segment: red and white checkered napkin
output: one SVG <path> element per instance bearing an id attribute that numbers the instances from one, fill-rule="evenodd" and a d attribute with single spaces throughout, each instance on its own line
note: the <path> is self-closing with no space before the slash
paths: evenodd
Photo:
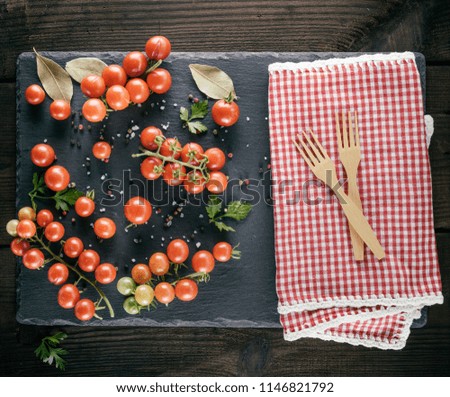
<path id="1" fill-rule="evenodd" d="M 413 319 L 418 317 L 423 306 L 443 302 L 433 223 L 431 181 L 420 80 L 413 53 L 393 53 L 312 62 L 271 64 L 269 68 L 270 76 L 269 96 L 271 157 L 274 192 L 275 243 L 277 270 L 276 281 L 280 314 L 286 340 L 310 337 L 388 349 L 401 349 L 405 344 Z M 362 159 L 359 170 L 358 181 L 363 210 L 386 252 L 386 258 L 379 262 L 366 247 L 365 260 L 357 263 L 354 259 L 347 221 L 337 200 L 323 184 L 316 180 L 305 162 L 293 146 L 292 139 L 302 129 L 311 128 L 335 162 L 339 179 L 346 177 L 339 160 L 335 131 L 335 111 L 356 110 L 358 115 Z"/>

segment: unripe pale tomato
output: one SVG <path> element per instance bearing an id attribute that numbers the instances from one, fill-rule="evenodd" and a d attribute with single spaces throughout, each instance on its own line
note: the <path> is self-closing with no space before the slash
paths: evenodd
<path id="1" fill-rule="evenodd" d="M 28 86 L 25 92 L 25 98 L 28 103 L 32 105 L 38 105 L 42 103 L 45 99 L 45 92 L 42 87 L 36 84 L 31 84 L 33 85 Z"/>
<path id="2" fill-rule="evenodd" d="M 51 103 L 50 108 L 49 107 L 51 117 L 57 120 L 62 121 L 60 120 L 65 120 L 70 116 L 71 112 L 71 107 L 69 103 L 67 101 L 63 100 L 56 100 Z"/>
<path id="3" fill-rule="evenodd" d="M 135 298 L 138 304 L 142 306 L 148 306 L 153 301 L 154 297 L 154 291 L 149 285 L 145 284 L 144 284 L 137 287 L 135 293 Z"/>
<path id="4" fill-rule="evenodd" d="M 145 51 L 149 59 L 154 60 L 163 60 L 168 57 L 171 51 L 171 43 L 166 37 L 162 36 L 152 36 L 147 42 L 145 47 Z"/>
<path id="5" fill-rule="evenodd" d="M 19 220 L 22 220 L 27 219 L 33 221 L 37 220 L 36 219 L 36 214 L 35 210 L 31 207 L 22 207 L 18 212 L 18 216 Z"/>
<path id="6" fill-rule="evenodd" d="M 50 145 L 42 143 L 43 144 L 38 144 L 34 146 L 31 150 L 30 155 L 32 162 L 37 166 L 42 167 L 46 167 L 50 165 L 54 162 L 55 158 L 55 154 L 54 150 Z"/>

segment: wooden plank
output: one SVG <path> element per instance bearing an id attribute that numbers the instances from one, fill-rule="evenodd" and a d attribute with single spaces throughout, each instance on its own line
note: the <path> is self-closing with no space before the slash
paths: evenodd
<path id="1" fill-rule="evenodd" d="M 211 1 L 206 5 L 202 2 L 172 0 L 156 3 L 150 0 L 136 2 L 110 1 L 106 11 L 104 3 L 93 0 L 48 3 L 37 0 L 7 0 L 2 3 L 0 17 L 2 32 L 0 36 L 0 79 L 10 79 L 14 77 L 16 56 L 21 52 L 28 51 L 34 46 L 41 50 L 129 50 L 142 49 L 149 35 L 159 33 L 167 35 L 173 43 L 173 49 L 180 51 L 350 51 L 371 50 L 376 51 L 415 50 L 424 52 L 430 61 L 450 61 L 450 44 L 446 38 L 450 29 L 450 8 L 447 0 L 420 1 L 404 0 L 356 0 L 326 1 L 305 0 L 298 2 L 286 0 L 274 2 L 270 0 L 258 1 Z"/>
<path id="2" fill-rule="evenodd" d="M 88 367 L 90 376 L 132 376 L 138 373 L 142 376 L 250 376 L 254 375 L 275 376 L 323 376 L 327 375 L 382 376 L 450 376 L 450 319 L 448 315 L 450 302 L 446 299 L 443 305 L 433 306 L 429 311 L 429 320 L 425 329 L 413 330 L 405 349 L 394 353 L 311 339 L 305 339 L 294 342 L 284 342 L 281 330 L 255 329 L 169 328 L 119 328 L 67 327 L 61 329 L 70 335 L 63 345 L 70 352 L 66 374 L 74 376 L 85 375 Z M 59 374 L 56 370 L 38 362 L 33 352 L 41 337 L 57 330 L 57 328 L 21 326 L 17 329 L 14 317 L 15 282 L 14 271 L 15 261 L 7 248 L 0 248 L 0 255 L 3 259 L 0 269 L 0 304 L 2 311 L 0 318 L 0 330 L 2 334 L 0 373 L 4 375 L 31 375 L 38 376 Z M 450 288 L 450 252 L 450 234 L 437 234 L 437 240 L 442 272 L 444 294 L 448 296 Z"/>
<path id="3" fill-rule="evenodd" d="M 445 114 L 450 115 L 450 97 L 448 89 L 450 85 L 450 66 L 428 66 L 426 72 L 426 112 L 433 115 L 440 114 Z"/>

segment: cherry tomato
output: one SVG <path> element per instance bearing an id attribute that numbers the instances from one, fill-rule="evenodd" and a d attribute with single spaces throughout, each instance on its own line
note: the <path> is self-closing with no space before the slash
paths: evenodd
<path id="1" fill-rule="evenodd" d="M 177 186 L 183 183 L 184 180 L 186 176 L 186 171 L 185 167 L 180 165 L 177 163 L 169 163 L 165 165 L 163 174 L 163 178 L 166 183 L 171 186 Z"/>
<path id="2" fill-rule="evenodd" d="M 149 262 L 149 267 L 152 273 L 158 276 L 161 276 L 166 274 L 169 270 L 170 263 L 168 258 L 167 255 L 161 252 L 156 252 L 150 257 Z"/>
<path id="3" fill-rule="evenodd" d="M 54 263 L 48 270 L 48 278 L 49 282 L 55 285 L 59 285 L 64 284 L 67 280 L 69 276 L 69 271 L 66 265 L 65 265 L 61 263 Z"/>
<path id="4" fill-rule="evenodd" d="M 119 65 L 113 64 L 105 67 L 102 73 L 103 78 L 106 86 L 109 87 L 116 85 L 124 86 L 127 80 L 127 76 L 125 70 Z"/>
<path id="5" fill-rule="evenodd" d="M 177 159 L 180 157 L 182 148 L 180 143 L 177 138 L 168 138 L 161 144 L 160 154 L 167 157 L 174 157 L 172 158 Z"/>
<path id="6" fill-rule="evenodd" d="M 100 160 L 105 160 L 109 159 L 112 150 L 111 146 L 108 142 L 102 141 L 98 141 L 100 142 L 97 142 L 93 145 L 92 150 L 94 157 Z"/>
<path id="7" fill-rule="evenodd" d="M 54 150 L 50 145 L 41 143 L 43 144 L 38 144 L 34 146 L 31 150 L 30 155 L 32 162 L 37 166 L 42 167 L 46 167 L 50 165 L 54 162 L 55 158 L 55 154 Z"/>
<path id="8" fill-rule="evenodd" d="M 95 270 L 95 278 L 99 283 L 104 284 L 108 284 L 112 282 L 113 282 L 116 277 L 117 271 L 115 267 L 110 263 L 103 263 L 98 266 Z"/>
<path id="9" fill-rule="evenodd" d="M 141 173 L 146 179 L 150 180 L 154 180 L 158 179 L 161 175 L 163 171 L 163 170 L 162 166 L 161 168 L 162 162 L 160 159 L 153 157 L 147 157 L 147 158 L 143 160 L 140 166 Z"/>
<path id="10" fill-rule="evenodd" d="M 189 255 L 189 248 L 187 244 L 184 240 L 180 239 L 175 239 L 170 242 L 167 247 L 167 255 L 171 262 L 178 264 L 185 262 Z"/>
<path id="11" fill-rule="evenodd" d="M 65 120 L 70 116 L 71 112 L 71 107 L 69 103 L 64 100 L 56 100 L 51 103 L 50 108 L 49 107 L 51 117 L 57 120 Z"/>
<path id="12" fill-rule="evenodd" d="M 64 236 L 65 230 L 64 226 L 59 222 L 54 221 L 50 223 L 45 227 L 44 234 L 47 239 L 51 242 L 56 242 L 60 240 Z"/>
<path id="13" fill-rule="evenodd" d="M 219 194 L 223 192 L 226 189 L 228 182 L 226 175 L 219 171 L 212 171 L 210 174 L 210 178 L 206 185 L 207 190 L 211 193 L 215 194 Z"/>
<path id="14" fill-rule="evenodd" d="M 31 84 L 33 85 L 28 86 L 25 92 L 25 98 L 28 103 L 32 105 L 38 105 L 42 103 L 45 99 L 45 92 L 42 87 L 36 84 Z"/>
<path id="15" fill-rule="evenodd" d="M 191 301 L 195 299 L 198 293 L 198 286 L 196 282 L 190 279 L 183 279 L 179 281 L 178 281 L 175 287 L 175 293 L 177 298 L 182 301 Z"/>
<path id="16" fill-rule="evenodd" d="M 172 302 L 175 298 L 175 290 L 173 286 L 169 283 L 167 282 L 162 282 L 158 284 L 157 284 L 154 291 L 155 295 L 155 298 L 161 303 L 166 305 Z"/>
<path id="17" fill-rule="evenodd" d="M 134 103 L 138 104 L 142 103 L 146 101 L 150 95 L 150 91 L 148 86 L 146 82 L 138 77 L 133 79 L 129 80 L 125 87 L 129 93 L 130 97 L 130 100 Z"/>
<path id="18" fill-rule="evenodd" d="M 66 241 L 63 248 L 64 252 L 65 255 L 71 258 L 76 258 L 80 256 L 84 249 L 84 245 L 82 241 L 82 240 L 77 237 L 71 237 L 66 240 Z"/>
<path id="19" fill-rule="evenodd" d="M 172 79 L 170 73 L 165 69 L 161 68 L 157 68 L 148 74 L 146 80 L 149 87 L 152 92 L 159 94 L 163 94 L 167 92 L 170 88 L 172 84 Z"/>
<path id="20" fill-rule="evenodd" d="M 108 239 L 114 236 L 114 235 L 116 231 L 116 226 L 113 220 L 109 218 L 103 217 L 98 219 L 97 219 L 94 224 L 94 232 L 97 236 L 98 237 L 102 239 Z"/>
<path id="21" fill-rule="evenodd" d="M 204 190 L 205 186 L 205 180 L 201 172 L 196 170 L 192 171 L 191 171 L 187 174 L 183 184 L 187 192 L 191 194 L 196 194 L 200 193 Z"/>
<path id="22" fill-rule="evenodd" d="M 171 50 L 171 43 L 166 37 L 162 36 L 154 36 L 149 38 L 147 42 L 145 47 L 145 51 L 149 59 L 154 60 L 164 60 L 170 54 Z"/>
<path id="23" fill-rule="evenodd" d="M 200 250 L 193 255 L 192 260 L 192 268 L 193 268 L 195 272 L 200 272 L 209 273 L 214 269 L 215 263 L 213 255 L 208 251 L 204 250 Z"/>
<path id="24" fill-rule="evenodd" d="M 133 315 L 140 313 L 140 309 L 139 305 L 136 300 L 134 296 L 129 296 L 124 300 L 123 307 L 126 313 Z"/>
<path id="25" fill-rule="evenodd" d="M 9 235 L 13 237 L 16 237 L 17 235 L 17 226 L 19 222 L 19 220 L 17 219 L 13 219 L 9 220 L 6 226 L 6 230 Z"/>
<path id="26" fill-rule="evenodd" d="M 191 142 L 183 146 L 181 153 L 181 157 L 182 161 L 191 164 L 195 166 L 197 166 L 199 163 L 204 157 L 203 155 L 204 151 L 203 149 L 199 144 Z"/>
<path id="27" fill-rule="evenodd" d="M 123 60 L 122 66 L 126 73 L 130 77 L 136 77 L 142 75 L 146 71 L 148 63 L 146 56 L 142 53 L 138 51 L 132 51 L 125 56 Z"/>
<path id="28" fill-rule="evenodd" d="M 234 102 L 228 102 L 223 99 L 216 101 L 212 108 L 212 117 L 215 123 L 221 126 L 228 127 L 233 125 L 237 122 L 239 118 L 240 112 L 238 105 Z"/>
<path id="29" fill-rule="evenodd" d="M 45 209 L 41 210 L 40 210 L 37 215 L 37 224 L 42 227 L 45 227 L 52 222 L 54 218 L 52 213 L 48 210 Z"/>
<path id="30" fill-rule="evenodd" d="M 30 245 L 29 242 L 20 238 L 16 238 L 14 239 L 13 239 L 10 245 L 10 248 L 13 254 L 17 256 L 22 256 L 30 249 Z"/>
<path id="31" fill-rule="evenodd" d="M 122 110 L 128 107 L 130 100 L 130 96 L 127 90 L 123 86 L 119 85 L 114 85 L 107 89 L 106 96 L 106 100 L 108 104 L 112 109 L 117 110 Z"/>
<path id="32" fill-rule="evenodd" d="M 95 98 L 91 98 L 86 101 L 83 105 L 82 109 L 82 113 L 86 120 L 93 123 L 102 121 L 105 117 L 107 112 L 105 104 L 99 99 Z"/>
<path id="33" fill-rule="evenodd" d="M 36 219 L 36 213 L 33 208 L 29 207 L 22 207 L 18 212 L 18 216 L 19 220 L 23 220 L 25 219 L 33 221 Z"/>
<path id="34" fill-rule="evenodd" d="M 93 213 L 95 209 L 95 204 L 94 202 L 91 198 L 84 196 L 80 197 L 79 197 L 75 203 L 75 210 L 77 214 L 81 217 L 89 217 Z"/>
<path id="35" fill-rule="evenodd" d="M 208 161 L 206 165 L 209 170 L 214 171 L 218 171 L 223 168 L 224 164 L 225 164 L 226 158 L 224 153 L 221 149 L 214 147 L 215 148 L 210 148 L 205 151 L 205 155 L 208 159 Z"/>
<path id="36" fill-rule="evenodd" d="M 150 150 L 155 150 L 159 147 L 155 141 L 156 136 L 162 136 L 162 131 L 158 128 L 153 126 L 149 126 L 142 130 L 140 137 L 140 141 L 143 147 Z"/>
<path id="37" fill-rule="evenodd" d="M 28 219 L 24 219 L 20 221 L 19 222 L 16 228 L 17 235 L 22 238 L 28 239 L 29 238 L 33 237 L 36 233 L 36 226 L 34 222 Z"/>
<path id="38" fill-rule="evenodd" d="M 137 264 L 132 268 L 131 275 L 133 280 L 138 284 L 144 284 L 151 280 L 152 274 L 149 267 L 145 264 Z"/>
<path id="39" fill-rule="evenodd" d="M 82 92 L 88 97 L 93 98 L 98 98 L 102 96 L 105 92 L 106 88 L 105 80 L 101 76 L 93 75 L 89 75 L 82 79 L 80 87 Z"/>
<path id="40" fill-rule="evenodd" d="M 66 168 L 58 165 L 54 165 L 46 170 L 44 176 L 44 180 L 46 185 L 49 189 L 57 192 L 66 189 L 70 181 L 70 175 Z"/>
<path id="41" fill-rule="evenodd" d="M 78 301 L 75 306 L 74 313 L 78 320 L 83 321 L 87 321 L 93 318 L 95 313 L 95 306 L 92 300 L 85 298 Z"/>
<path id="42" fill-rule="evenodd" d="M 127 220 L 134 224 L 143 224 L 149 220 L 152 214 L 152 209 L 151 205 L 149 201 L 142 197 L 137 196 L 128 200 L 124 207 L 124 213 Z"/>
<path id="43" fill-rule="evenodd" d="M 98 253 L 94 250 L 90 249 L 87 249 L 81 253 L 78 259 L 78 265 L 83 271 L 88 272 L 93 272 L 99 266 L 100 262 L 100 257 Z"/>
<path id="44" fill-rule="evenodd" d="M 23 262 L 24 266 L 31 270 L 34 270 L 39 268 L 43 266 L 45 260 L 44 255 L 41 250 L 40 250 L 36 248 L 31 248 L 24 253 L 23 258 Z"/>
<path id="45" fill-rule="evenodd" d="M 135 291 L 135 299 L 138 304 L 142 306 L 148 306 L 153 301 L 154 297 L 154 290 L 148 285 L 144 284 L 137 287 Z"/>
<path id="46" fill-rule="evenodd" d="M 64 284 L 58 292 L 58 304 L 65 309 L 69 309 L 74 308 L 77 303 L 80 299 L 80 293 L 78 289 L 75 285 L 71 284 Z"/>
<path id="47" fill-rule="evenodd" d="M 216 260 L 220 262 L 226 262 L 230 260 L 233 256 L 237 259 L 239 258 L 240 252 L 233 249 L 233 247 L 227 242 L 218 242 L 213 248 L 213 255 Z"/>
<path id="48" fill-rule="evenodd" d="M 136 287 L 136 283 L 135 282 L 132 278 L 128 277 L 122 277 L 122 278 L 118 280 L 117 287 L 118 292 L 125 296 L 127 296 L 132 295 Z"/>

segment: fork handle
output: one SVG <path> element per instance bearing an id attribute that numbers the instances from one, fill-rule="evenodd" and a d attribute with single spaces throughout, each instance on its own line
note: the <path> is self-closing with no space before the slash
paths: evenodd
<path id="1" fill-rule="evenodd" d="M 374 232 L 366 218 L 362 212 L 352 200 L 346 195 L 337 188 L 333 190 L 337 196 L 343 210 L 350 224 L 379 261 L 385 257 L 385 253 Z"/>
<path id="2" fill-rule="evenodd" d="M 357 261 L 362 261 L 364 258 L 364 242 L 358 234 L 353 226 L 349 224 L 350 233 L 354 256 Z M 362 205 L 357 184 L 357 179 L 355 174 L 354 178 L 352 175 L 348 180 L 348 196 L 355 204 L 362 211 Z"/>

